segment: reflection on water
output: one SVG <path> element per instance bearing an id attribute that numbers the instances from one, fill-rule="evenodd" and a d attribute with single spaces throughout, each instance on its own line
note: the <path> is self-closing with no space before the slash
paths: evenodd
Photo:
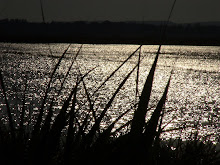
<path id="1" fill-rule="evenodd" d="M 161 54 L 159 59 L 154 81 L 150 105 L 153 110 L 161 96 L 173 68 L 173 73 L 165 108 L 164 125 L 164 130 L 176 128 L 184 128 L 184 130 L 168 131 L 164 132 L 163 137 L 178 136 L 183 136 L 188 137 L 193 130 L 192 126 L 199 129 L 200 136 L 209 135 L 213 140 L 218 137 L 219 132 L 220 98 L 219 100 L 220 88 L 220 47 L 194 46 L 162 46 Z M 44 92 L 49 79 L 50 74 L 58 59 L 67 47 L 67 44 L 16 44 L 0 43 L 0 62 L 7 88 L 7 92 L 14 114 L 18 114 L 20 110 L 25 86 L 25 81 L 27 81 L 27 90 L 25 95 L 27 124 L 34 120 L 38 111 L 39 104 Z M 78 66 L 81 73 L 84 74 L 94 67 L 98 67 L 86 77 L 85 81 L 87 88 L 91 95 L 96 89 L 110 74 L 115 69 L 135 50 L 137 49 L 138 45 L 84 45 L 72 68 L 60 96 L 56 97 L 57 102 L 55 106 L 55 111 L 59 109 L 60 105 L 71 89 L 75 84 L 77 78 Z M 128 109 L 132 109 L 135 103 L 136 81 L 136 73 L 134 72 L 123 88 L 111 107 L 111 109 L 102 125 L 105 127 L 106 123 L 113 121 L 120 114 Z M 95 107 L 102 109 L 117 87 L 129 71 L 137 64 L 138 56 L 138 51 L 106 84 L 101 90 L 94 95 Z M 58 91 L 65 75 L 80 45 L 73 43 L 71 47 L 68 51 L 66 57 L 62 62 L 52 84 L 51 93 Z M 142 47 L 141 54 L 144 58 L 141 63 L 139 85 L 139 92 L 140 92 L 154 59 L 158 46 L 149 45 Z M 80 86 L 78 97 L 78 106 L 86 107 L 87 100 L 82 86 Z M 133 111 L 130 111 L 118 124 L 118 126 L 131 118 Z M 1 117 L 6 120 L 5 109 L 3 104 L 0 105 L 1 111 Z M 4 98 L 0 95 L 1 104 Z"/>

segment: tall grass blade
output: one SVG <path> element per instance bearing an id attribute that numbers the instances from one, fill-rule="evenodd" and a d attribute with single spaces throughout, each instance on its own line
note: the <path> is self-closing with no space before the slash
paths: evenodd
<path id="1" fill-rule="evenodd" d="M 177 0 L 174 0 L 174 1 L 171 8 L 169 15 L 166 22 L 162 36 L 162 39 L 161 39 L 163 42 L 165 34 L 167 30 L 168 24 L 170 20 L 174 10 Z"/>
<path id="2" fill-rule="evenodd" d="M 20 134 L 21 136 L 24 132 L 24 123 L 25 109 L 25 96 L 27 88 L 27 81 L 25 81 L 25 88 L 23 93 L 22 108 L 20 118 L 19 128 L 20 130 Z"/>
<path id="3" fill-rule="evenodd" d="M 71 159 L 72 150 L 74 139 L 74 125 L 75 111 L 75 107 L 77 99 L 76 100 L 77 90 L 76 90 L 75 90 L 73 98 L 72 105 L 70 113 L 69 124 L 68 130 L 67 132 L 66 143 L 64 151 L 64 164 L 69 164 L 69 163 Z M 76 85 L 76 89 L 77 89 L 77 83 Z"/>
<path id="4" fill-rule="evenodd" d="M 38 135 L 38 137 L 37 142 L 35 138 L 33 149 L 35 155 L 32 155 L 35 157 L 36 154 L 38 154 L 38 152 L 43 152 L 41 153 L 42 158 L 41 158 L 44 162 L 47 165 L 57 151 L 59 144 L 60 137 L 62 132 L 62 130 L 66 125 L 67 117 L 66 113 L 69 106 L 69 104 L 74 93 L 76 89 L 74 87 L 67 99 L 65 100 L 63 105 L 59 113 L 56 117 L 50 129 L 50 123 L 45 124 L 45 128 L 47 127 L 47 129 L 41 129 L 41 131 Z M 52 111 L 48 112 L 51 113 Z"/>
<path id="5" fill-rule="evenodd" d="M 109 127 L 105 130 L 103 132 L 100 136 L 99 140 L 102 139 L 100 140 L 104 139 L 104 140 L 110 137 L 111 133 L 112 130 L 117 122 L 125 115 L 130 111 L 132 110 L 130 109 L 129 109 L 123 113 L 119 116 L 118 116 L 116 120 L 115 118 L 115 121 L 111 124 L 109 125 L 111 126 L 107 126 Z"/>
<path id="6" fill-rule="evenodd" d="M 134 115 L 131 127 L 131 131 L 130 133 L 134 135 L 141 135 L 141 132 L 142 134 L 145 123 L 145 118 L 148 105 L 152 88 L 153 79 L 159 54 L 160 54 L 161 46 L 163 40 L 167 29 L 168 23 L 170 19 L 176 3 L 176 0 L 174 0 L 174 1 L 165 26 L 161 39 L 160 43 L 155 60 L 144 86 L 144 88 L 143 88 L 139 103 L 138 108 L 135 112 Z"/>
<path id="7" fill-rule="evenodd" d="M 67 71 L 65 76 L 61 84 L 61 87 L 58 93 L 58 95 L 59 95 L 62 89 L 66 79 L 67 79 L 67 78 L 74 63 L 80 52 L 82 48 L 83 44 L 82 43 L 76 54 L 73 60 L 72 61 L 71 65 L 69 66 L 68 71 Z"/>
<path id="8" fill-rule="evenodd" d="M 143 129 L 145 124 L 145 118 L 148 107 L 148 105 L 150 98 L 152 88 L 153 80 L 154 75 L 158 59 L 160 51 L 160 49 L 161 45 L 160 45 L 156 56 L 153 64 L 150 71 L 141 94 L 137 109 L 134 113 L 133 121 L 132 122 L 131 129 L 130 133 L 134 135 L 140 135 L 143 133 Z"/>
<path id="9" fill-rule="evenodd" d="M 68 115 L 67 114 L 67 110 L 68 108 L 73 95 L 76 91 L 76 85 L 71 92 L 69 96 L 64 103 L 60 112 L 57 116 L 52 126 L 50 131 L 46 142 L 47 148 L 47 154 L 50 159 L 56 152 L 57 148 L 58 148 L 61 135 L 63 128 L 66 126 L 67 122 Z"/>
<path id="10" fill-rule="evenodd" d="M 69 104 L 73 95 L 76 91 L 76 85 L 72 90 L 69 96 L 64 103 L 60 111 L 60 112 L 57 116 L 51 129 L 51 133 L 60 132 L 61 132 L 62 129 L 65 125 L 67 117 L 66 114 L 67 110 L 69 106 Z M 60 131 L 55 131 L 58 130 Z"/>
<path id="11" fill-rule="evenodd" d="M 114 135 L 119 132 L 124 128 L 128 126 L 132 123 L 132 120 L 129 120 L 129 121 L 120 127 L 115 130 L 115 131 L 110 134 L 113 135 Z"/>
<path id="12" fill-rule="evenodd" d="M 159 46 L 155 60 L 144 86 L 144 88 L 142 91 L 142 92 L 139 103 L 138 108 L 135 112 L 134 115 L 131 127 L 131 131 L 130 133 L 134 135 L 141 135 L 142 131 L 143 133 L 143 128 L 145 124 L 146 109 L 147 109 L 149 101 L 152 88 L 153 79 L 156 66 L 159 54 L 160 54 L 161 47 L 162 45 L 162 41 L 164 40 L 165 34 L 167 30 L 168 24 L 172 15 L 176 2 L 176 0 L 174 0 L 173 4 L 170 11 L 163 33 L 161 37 L 160 45 Z"/>
<path id="13" fill-rule="evenodd" d="M 5 139 L 6 138 L 8 137 L 6 136 L 8 133 L 6 126 L 2 121 L 1 119 L 0 121 L 0 143 L 3 143 Z"/>
<path id="14" fill-rule="evenodd" d="M 75 141 L 79 142 L 80 136 L 83 135 L 84 135 L 83 129 L 85 122 L 86 118 L 83 122 L 83 124 L 80 124 L 79 120 L 78 119 L 75 115 L 78 111 L 75 111 L 76 97 L 75 98 L 76 94 L 77 91 L 76 91 L 74 96 L 74 100 L 73 101 L 72 106 L 74 105 L 74 107 L 72 107 L 70 113 L 69 114 L 71 120 L 74 121 L 75 119 L 75 125 L 79 126 L 78 127 L 78 132 L 76 136 Z M 76 85 L 76 88 L 79 84 L 78 82 Z M 80 80 L 83 81 L 83 79 Z M 71 124 L 73 124 L 72 122 Z"/>
<path id="15" fill-rule="evenodd" d="M 90 113 L 92 110 L 92 114 L 95 121 L 96 123 L 97 118 L 96 120 L 96 116 L 94 108 L 94 103 L 93 105 L 91 97 L 88 91 L 84 80 L 82 79 L 80 80 L 83 82 L 83 86 L 86 94 L 87 99 L 89 103 L 89 110 L 85 118 L 82 123 L 82 125 L 78 124 L 79 128 L 79 133 L 77 134 L 84 134 L 84 132 L 87 128 L 88 125 L 90 121 L 89 119 Z M 81 79 L 83 77 L 79 68 L 79 65 L 78 68 L 77 67 L 80 77 L 81 75 Z M 80 107 L 78 110 L 79 112 Z M 94 69 L 97 67 L 93 68 Z M 85 106 L 85 103 L 84 104 Z"/>
<path id="16" fill-rule="evenodd" d="M 143 46 L 141 45 L 140 45 L 126 60 L 116 69 L 112 72 L 100 86 L 94 91 L 93 96 L 107 81 L 123 66 L 137 51 Z"/>
<path id="17" fill-rule="evenodd" d="M 45 17 L 44 13 L 42 0 L 40 0 L 41 13 L 42 18 L 43 22 L 44 24 L 45 22 Z"/>
<path id="18" fill-rule="evenodd" d="M 159 148 L 160 142 L 160 136 L 162 132 L 162 124 L 163 122 L 164 110 L 161 115 L 160 122 L 159 124 L 157 133 L 156 133 L 154 145 L 158 148 Z"/>
<path id="19" fill-rule="evenodd" d="M 76 92 L 78 85 L 82 80 L 83 82 L 83 78 L 87 76 L 93 69 L 94 71 L 94 68 L 92 69 L 82 76 L 81 77 L 79 81 L 77 81 L 75 86 L 71 92 L 68 98 L 64 103 L 61 110 L 60 109 L 60 113 L 57 116 L 54 122 L 54 123 L 51 128 L 50 134 L 51 138 L 53 138 L 56 142 L 58 141 L 61 134 L 62 129 L 64 128 L 67 123 L 66 122 L 68 117 L 74 113 L 75 112 L 71 111 L 70 112 L 69 114 L 65 113 L 67 112 L 67 108 L 69 107 L 69 104 L 71 100 L 72 96 L 76 94 Z"/>
<path id="20" fill-rule="evenodd" d="M 100 124 L 107 111 L 110 107 L 111 106 L 113 101 L 117 94 L 123 86 L 130 76 L 134 71 L 136 69 L 137 65 L 128 73 L 128 74 L 121 83 L 118 87 L 109 101 L 106 105 L 104 109 L 101 113 L 97 120 L 91 129 L 88 135 L 88 137 L 91 139 L 88 141 L 92 142 L 90 141 L 94 138 L 93 137 L 96 133 L 96 131 L 98 131 L 100 127 Z"/>
<path id="21" fill-rule="evenodd" d="M 55 99 L 55 96 L 54 96 L 51 103 L 50 104 L 50 108 L 49 106 L 48 112 L 44 125 L 42 127 L 42 131 L 41 131 L 43 135 L 46 135 L 47 134 L 49 129 L 50 129 L 50 125 L 51 119 L 53 114 L 52 109 Z M 66 78 L 67 78 L 74 63 L 80 52 L 82 48 L 83 44 L 82 44 L 78 50 L 71 64 L 68 69 L 68 71 L 67 71 L 65 76 L 61 84 L 60 90 L 59 90 L 57 95 L 59 96 L 63 88 L 63 86 L 65 82 Z"/>
<path id="22" fill-rule="evenodd" d="M 40 108 L 40 112 L 38 116 L 36 124 L 34 125 L 34 129 L 32 135 L 33 136 L 34 136 L 39 132 L 41 123 L 42 121 L 44 106 L 46 102 L 47 97 L 49 93 L 51 82 L 52 84 L 52 79 L 56 71 L 65 55 L 71 45 L 72 44 L 69 44 L 65 51 L 64 51 L 62 55 L 59 59 L 57 64 L 56 64 L 50 77 L 49 83 L 48 83 L 47 87 L 42 103 Z"/>
<path id="23" fill-rule="evenodd" d="M 161 113 L 163 109 L 164 103 L 165 105 L 166 98 L 168 91 L 169 86 L 171 78 L 171 75 L 170 77 L 167 84 L 165 89 L 163 95 L 158 103 L 156 108 L 153 113 L 145 129 L 145 134 L 147 137 L 147 141 L 149 147 L 150 144 L 151 146 L 156 135 L 156 130 L 158 126 L 158 122 L 160 117 L 161 117 Z"/>
<path id="24" fill-rule="evenodd" d="M 11 133 L 13 140 L 15 137 L 15 128 L 13 120 L 11 111 L 8 101 L 6 94 L 6 91 L 3 79 L 2 72 L 0 69 L 0 85 L 2 89 L 3 95 L 5 101 L 7 113 L 9 120 L 9 125 Z"/>
<path id="25" fill-rule="evenodd" d="M 46 138 L 46 136 L 48 136 L 50 129 L 52 120 L 53 112 L 52 108 L 53 106 L 54 101 L 52 101 L 48 110 L 48 114 L 47 115 L 44 123 L 40 131 L 40 135 L 42 139 L 42 140 Z"/>
<path id="26" fill-rule="evenodd" d="M 139 94 L 139 72 L 140 68 L 141 54 L 141 47 L 139 51 L 138 62 L 137 72 L 136 81 L 136 94 L 135 99 Z"/>
<path id="27" fill-rule="evenodd" d="M 81 44 L 77 52 L 75 57 L 74 58 L 73 63 L 75 61 L 79 54 L 83 46 L 83 44 Z"/>
<path id="28" fill-rule="evenodd" d="M 94 104 L 92 102 L 91 98 L 87 89 L 86 86 L 85 82 L 83 80 L 83 84 L 86 94 L 87 98 L 89 102 L 89 111 L 83 123 L 83 126 L 85 130 L 88 122 L 88 118 L 91 111 L 92 111 L 92 114 L 95 121 L 95 123 L 97 119 L 96 118 L 96 114 L 94 108 Z"/>

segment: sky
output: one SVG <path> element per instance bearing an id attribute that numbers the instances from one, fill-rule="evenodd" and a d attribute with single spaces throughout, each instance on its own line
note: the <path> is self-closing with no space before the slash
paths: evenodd
<path id="1" fill-rule="evenodd" d="M 45 17 L 46 22 L 57 21 L 102 21 L 106 20 L 113 21 L 162 21 L 167 20 L 172 4 L 174 0 L 42 0 Z M 171 21 L 179 23 L 202 22 L 209 22 L 220 21 L 220 12 L 219 8 L 220 4 L 220 0 L 177 0 L 171 19 Z M 15 19 L 25 19 L 32 22 L 42 22 L 41 12 L 40 5 L 40 0 L 0 0 L 0 19 L 6 19 L 4 18 Z"/>

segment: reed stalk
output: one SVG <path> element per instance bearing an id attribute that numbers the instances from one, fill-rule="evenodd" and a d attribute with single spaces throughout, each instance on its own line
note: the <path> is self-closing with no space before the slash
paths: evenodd
<path id="1" fill-rule="evenodd" d="M 13 121 L 14 121 L 12 117 L 12 115 L 8 100 L 6 95 L 6 91 L 3 79 L 2 72 L 0 69 L 0 85 L 2 89 L 3 94 L 6 106 L 7 113 L 9 120 L 10 134 L 11 132 L 12 139 L 15 139 L 15 126 Z"/>

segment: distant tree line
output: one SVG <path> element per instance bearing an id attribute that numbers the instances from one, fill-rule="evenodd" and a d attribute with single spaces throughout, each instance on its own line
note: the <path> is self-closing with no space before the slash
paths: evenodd
<path id="1" fill-rule="evenodd" d="M 46 23 L 28 22 L 25 20 L 10 19 L 0 20 L 0 41 L 3 42 L 63 42 L 86 43 L 114 43 L 137 44 L 158 44 L 160 41 L 165 22 L 109 22 L 111 21 L 93 22 L 80 21 L 72 22 L 54 22 Z M 170 22 L 169 21 L 168 26 L 166 33 L 166 38 L 163 42 L 164 44 L 203 45 L 220 45 L 220 26 L 214 25 L 206 25 L 198 23 L 190 24 L 178 24 Z"/>

